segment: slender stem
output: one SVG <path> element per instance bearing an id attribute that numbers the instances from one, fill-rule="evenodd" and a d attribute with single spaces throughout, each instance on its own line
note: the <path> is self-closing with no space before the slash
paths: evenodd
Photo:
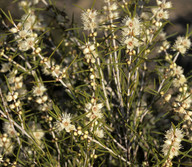
<path id="1" fill-rule="evenodd" d="M 122 160 L 128 164 L 126 165 L 130 165 L 131 163 L 121 156 L 116 154 L 117 153 L 115 153 L 109 148 L 102 144 L 98 141 L 89 136 L 88 135 L 88 139 L 95 143 L 99 145 L 110 152 L 110 153 L 114 155 Z"/>
<path id="2" fill-rule="evenodd" d="M 24 134 L 35 143 L 38 148 L 44 153 L 44 151 L 42 149 L 30 135 L 19 125 L 11 118 L 6 115 L 2 110 L 0 110 L 0 114 L 5 118 L 11 121 L 14 125 L 15 126 L 20 130 L 22 130 L 20 131 Z"/>
<path id="3" fill-rule="evenodd" d="M 121 112 L 122 111 L 123 113 L 124 108 L 123 110 L 123 105 L 124 107 L 123 101 L 121 88 L 120 79 L 120 75 L 118 67 L 118 64 L 117 51 L 114 52 L 115 66 L 117 81 L 117 89 L 118 97 L 120 101 Z M 112 43 L 115 50 L 117 47 L 115 39 L 114 40 L 115 35 L 113 29 L 112 32 Z M 110 7 L 111 5 L 109 0 L 107 3 L 109 9 L 110 9 Z M 113 20 L 114 19 L 110 18 L 110 24 L 113 25 Z M 110 11 L 108 12 L 113 12 L 111 11 L 109 10 Z M 111 27 L 113 27 L 112 25 Z"/>
<path id="4" fill-rule="evenodd" d="M 98 65 L 101 78 L 102 87 L 105 98 L 107 108 L 110 112 L 111 108 L 110 107 L 108 98 L 106 88 L 104 82 L 104 77 L 103 72 L 101 66 L 100 59 L 98 56 L 97 61 L 97 63 Z M 96 46 L 96 41 L 95 37 L 93 37 L 93 41 Z M 92 32 L 93 34 L 93 29 Z"/>
<path id="5" fill-rule="evenodd" d="M 47 6 L 48 6 L 48 3 L 44 0 L 40 0 Z"/>
<path id="6" fill-rule="evenodd" d="M 66 87 L 66 91 L 73 96 L 74 100 L 75 99 L 77 98 L 75 96 L 65 83 L 64 83 L 62 79 L 58 78 L 60 77 L 54 72 L 56 71 L 53 71 L 53 74 L 64 87 L 65 89 Z M 40 53 L 36 54 L 39 56 L 42 61 L 44 58 Z M 43 63 L 50 69 L 51 69 L 51 67 L 48 63 L 48 62 Z M 35 49 L 36 48 L 32 47 L 33 51 L 35 51 Z"/>
<path id="7" fill-rule="evenodd" d="M 116 72 L 114 67 L 113 65 L 112 71 L 113 69 L 112 73 L 113 72 L 114 79 L 116 87 L 118 87 L 117 81 L 117 77 Z M 109 54 L 110 56 L 109 62 L 112 63 L 113 62 L 112 59 L 112 55 L 113 57 L 112 53 Z M 109 48 L 109 42 L 107 39 L 106 42 L 107 48 Z M 106 31 L 104 32 L 106 37 L 108 36 L 107 32 Z"/>
<path id="8" fill-rule="evenodd" d="M 140 124 L 143 120 L 143 119 L 145 116 L 149 111 L 149 109 L 155 100 L 157 96 L 158 95 L 154 96 L 151 103 L 150 104 L 145 110 L 141 116 L 139 123 L 140 121 Z M 165 81 L 165 77 L 161 82 L 158 89 L 157 93 L 160 93 L 161 90 Z M 176 61 L 179 55 L 179 52 L 177 52 L 176 56 L 174 58 L 172 63 L 174 64 Z"/>
<path id="9" fill-rule="evenodd" d="M 8 56 L 3 53 L 2 56 L 7 59 L 7 60 L 15 65 L 23 70 L 23 71 L 28 72 L 27 69 L 26 69 L 22 66 L 13 60 L 8 57 Z"/>
<path id="10" fill-rule="evenodd" d="M 117 145 L 119 147 L 124 151 L 127 152 L 127 149 L 118 142 L 116 141 L 118 140 L 113 139 L 113 140 Z"/>
<path id="11" fill-rule="evenodd" d="M 60 160 L 61 158 L 60 157 L 61 153 L 59 148 L 58 143 L 59 142 L 55 141 L 56 148 L 58 153 L 57 160 L 58 158 L 58 167 L 62 166 L 60 164 Z M 52 136 L 55 140 L 56 137 L 54 131 L 51 131 Z M 51 123 L 52 122 L 49 122 L 49 126 L 52 130 L 53 127 Z M 47 117 L 48 119 L 48 115 L 46 115 Z"/>
<path id="12" fill-rule="evenodd" d="M 110 107 L 108 98 L 106 88 L 104 83 L 104 79 L 103 72 L 101 68 L 100 60 L 101 59 L 97 58 L 97 62 L 100 69 L 99 69 L 101 77 L 101 79 L 102 87 L 105 98 L 107 108 L 110 112 L 111 108 Z"/>

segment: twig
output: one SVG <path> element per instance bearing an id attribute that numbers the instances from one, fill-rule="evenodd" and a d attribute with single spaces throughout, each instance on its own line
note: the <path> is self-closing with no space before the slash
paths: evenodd
<path id="1" fill-rule="evenodd" d="M 121 91 L 120 76 L 118 66 L 118 64 L 117 51 L 114 52 L 115 66 L 116 73 L 117 77 L 116 75 L 117 79 L 117 89 L 118 97 L 120 101 L 121 111 L 123 112 L 124 109 L 123 108 L 124 104 L 123 103 L 122 92 Z M 117 47 L 116 42 L 114 38 L 115 35 L 113 29 L 112 32 L 112 43 L 115 50 Z M 108 1 L 107 3 L 109 10 L 110 8 L 110 1 Z M 110 24 L 113 25 L 113 21 L 110 17 Z M 109 12 L 111 12 L 110 9 Z"/>
<path id="2" fill-rule="evenodd" d="M 102 88 L 104 93 L 106 104 L 108 110 L 110 111 L 112 109 L 110 107 L 108 98 L 106 88 L 104 82 L 104 77 L 103 72 L 101 68 L 100 58 L 98 56 L 97 61 L 97 62 L 99 69 L 99 70 L 101 77 Z M 93 41 L 96 46 L 96 41 L 95 37 L 93 37 Z M 92 32 L 93 34 L 93 31 Z"/>
<path id="3" fill-rule="evenodd" d="M 141 123 L 143 120 L 143 119 L 147 113 L 148 113 L 149 109 L 155 100 L 157 96 L 157 95 L 153 97 L 152 101 L 149 106 L 145 109 L 143 114 L 142 114 L 139 122 Z M 165 81 L 165 77 L 161 82 L 158 89 L 157 93 L 160 93 L 161 90 Z M 179 52 L 177 52 L 176 56 L 174 58 L 172 63 L 174 64 L 176 61 L 179 55 Z"/>
<path id="4" fill-rule="evenodd" d="M 111 108 L 110 107 L 108 98 L 105 85 L 104 83 L 104 79 L 103 72 L 101 68 L 100 60 L 101 59 L 97 58 L 97 62 L 98 64 L 101 77 L 101 79 L 102 87 L 105 98 L 107 108 L 110 112 Z"/>
<path id="5" fill-rule="evenodd" d="M 47 6 L 48 6 L 48 3 L 44 0 L 40 0 Z"/>
<path id="6" fill-rule="evenodd" d="M 77 98 L 75 96 L 65 83 L 64 83 L 62 79 L 58 78 L 60 77 L 54 72 L 56 71 L 53 71 L 53 74 L 64 87 L 65 89 L 66 87 L 66 91 L 73 96 L 74 100 L 75 99 Z M 44 58 L 40 53 L 36 54 L 39 56 L 42 61 Z M 51 69 L 51 67 L 47 62 L 43 63 L 50 69 Z M 32 47 L 33 51 L 35 51 L 35 49 L 36 48 Z"/>
<path id="7" fill-rule="evenodd" d="M 88 139 L 95 143 L 99 145 L 110 152 L 112 154 L 119 158 L 125 162 L 126 162 L 127 165 L 130 165 L 131 163 L 121 156 L 116 154 L 117 153 L 115 153 L 109 148 L 105 146 L 98 141 L 89 136 L 88 135 Z"/>
<path id="8" fill-rule="evenodd" d="M 11 122 L 20 130 L 22 130 L 20 131 L 24 134 L 34 142 L 40 150 L 44 153 L 44 151 L 42 149 L 35 141 L 22 127 L 16 123 L 13 119 L 9 117 L 8 119 L 8 116 L 1 110 L 0 109 L 0 114 L 5 118 L 9 120 L 9 118 Z"/>
<path id="9" fill-rule="evenodd" d="M 13 60 L 11 59 L 6 55 L 2 52 L 0 54 L 10 62 L 12 63 L 23 70 L 23 71 L 28 72 L 25 68 Z"/>
<path id="10" fill-rule="evenodd" d="M 60 160 L 61 158 L 60 157 L 61 153 L 59 148 L 58 143 L 59 142 L 55 141 L 56 148 L 58 153 L 57 160 L 58 158 L 58 167 L 62 166 L 60 164 Z M 52 136 L 55 140 L 56 137 L 54 131 L 51 131 Z M 49 126 L 52 130 L 53 127 L 50 121 L 49 122 Z M 48 119 L 48 115 L 46 115 L 47 117 Z"/>

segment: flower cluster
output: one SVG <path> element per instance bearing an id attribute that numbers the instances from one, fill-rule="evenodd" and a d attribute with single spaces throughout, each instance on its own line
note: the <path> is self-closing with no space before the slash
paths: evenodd
<path id="1" fill-rule="evenodd" d="M 181 36 L 177 37 L 177 38 L 173 47 L 174 47 L 174 49 L 178 51 L 182 54 L 185 54 L 188 49 L 189 49 L 191 45 L 191 41 L 186 37 L 182 37 Z"/>
<path id="2" fill-rule="evenodd" d="M 97 56 L 98 58 L 98 52 L 97 54 L 95 44 L 91 44 L 90 42 L 88 43 L 84 44 L 86 45 L 81 46 L 82 51 L 83 49 L 83 53 L 85 56 L 85 60 L 86 58 L 87 63 L 93 63 L 93 65 L 96 61 Z"/>
<path id="3" fill-rule="evenodd" d="M 104 136 L 104 132 L 102 128 L 102 123 L 97 120 L 99 119 L 103 119 L 103 114 L 101 110 L 103 107 L 104 106 L 103 103 L 96 103 L 96 100 L 94 99 L 91 100 L 92 103 L 86 103 L 85 106 L 85 111 L 87 112 L 86 117 L 90 118 L 89 119 L 89 124 L 91 121 L 92 125 L 91 123 L 91 129 L 90 129 L 94 134 L 100 138 L 103 138 Z"/>
<path id="4" fill-rule="evenodd" d="M 34 29 L 38 27 L 35 27 L 36 16 L 32 14 L 28 15 L 24 15 L 22 21 L 24 21 L 18 24 L 18 25 L 11 29 L 9 30 L 13 33 L 17 33 L 17 35 L 15 37 L 16 41 L 17 39 L 19 49 L 22 51 L 26 51 L 34 47 L 34 46 L 37 41 L 37 34 L 33 32 L 33 28 Z"/>
<path id="5" fill-rule="evenodd" d="M 41 67 L 43 71 L 44 74 L 46 75 L 50 75 L 55 78 L 55 77 L 59 79 L 60 77 L 60 79 L 68 77 L 67 76 L 67 67 L 62 67 L 61 65 L 57 64 L 56 63 L 54 60 L 50 60 L 45 57 L 43 60 L 41 60 L 42 67 Z"/>
<path id="6" fill-rule="evenodd" d="M 98 14 L 96 10 L 88 9 L 87 10 L 83 12 L 81 18 L 83 22 L 83 26 L 84 30 L 88 30 L 92 32 L 94 32 L 94 31 L 98 26 L 98 21 L 97 16 Z"/>
<path id="7" fill-rule="evenodd" d="M 4 134 L 0 134 L 0 149 L 3 149 L 5 154 L 11 154 L 13 152 L 14 146 L 12 140 L 11 142 L 11 138 L 9 138 L 9 137 L 6 133 Z"/>
<path id="8" fill-rule="evenodd" d="M 165 137 L 166 137 L 166 141 L 165 139 L 162 151 L 164 155 L 164 156 L 168 156 L 168 159 L 171 160 L 176 156 L 180 155 L 179 154 L 179 149 L 181 148 L 181 144 L 180 144 L 184 136 L 182 131 L 181 130 L 176 128 L 176 129 L 171 128 L 171 129 L 167 131 Z"/>
<path id="9" fill-rule="evenodd" d="M 36 124 L 35 126 L 34 122 L 32 123 L 28 123 L 30 124 L 30 128 L 32 136 L 33 136 L 39 146 L 40 145 L 42 147 L 44 147 L 42 141 L 41 140 L 44 136 L 45 134 L 43 130 L 44 129 L 42 129 L 40 124 Z"/>
<path id="10" fill-rule="evenodd" d="M 187 80 L 184 74 L 183 75 L 183 71 L 182 67 L 178 66 L 175 64 L 174 63 L 173 68 L 172 74 L 174 78 L 173 81 L 173 86 L 177 88 L 185 87 L 186 85 Z"/>
<path id="11" fill-rule="evenodd" d="M 103 109 L 103 104 L 101 103 L 96 104 L 88 103 L 85 105 L 85 109 L 87 113 L 87 115 L 86 115 L 90 120 L 91 121 L 95 119 L 101 118 L 100 119 L 104 116 L 103 115 L 101 111 L 102 107 Z"/>
<path id="12" fill-rule="evenodd" d="M 127 16 L 127 17 L 124 18 L 123 21 L 122 35 L 124 38 L 122 42 L 125 46 L 126 44 L 126 48 L 131 51 L 136 47 L 138 47 L 142 44 L 141 43 L 138 39 L 139 34 L 140 36 L 141 31 L 140 27 L 141 27 L 139 19 L 135 17 L 136 18 L 131 18 Z"/>
<path id="13" fill-rule="evenodd" d="M 13 69 L 11 72 L 10 69 L 11 71 L 10 67 L 9 70 L 10 72 L 5 75 L 6 76 L 8 77 L 8 80 L 7 80 L 10 87 L 9 91 L 8 89 L 7 91 L 7 88 L 4 88 L 7 92 L 6 98 L 9 105 L 10 109 L 15 110 L 13 109 L 17 109 L 18 113 L 21 108 L 21 99 L 22 101 L 24 97 L 23 97 L 26 93 L 27 91 L 25 86 L 23 82 L 23 76 L 19 74 L 18 70 Z M 4 74 L 6 72 L 8 72 L 3 70 Z"/>
<path id="14" fill-rule="evenodd" d="M 107 4 L 103 6 L 103 10 L 104 10 L 103 14 L 100 19 L 100 22 L 103 23 L 104 23 L 108 20 L 114 20 L 119 18 L 118 6 L 116 2 L 106 0 L 105 3 Z"/>
<path id="15" fill-rule="evenodd" d="M 52 105 L 51 101 L 48 96 L 46 92 L 47 90 L 47 89 L 44 85 L 43 83 L 38 83 L 37 85 L 33 86 L 32 92 L 33 94 L 34 99 L 35 97 L 35 102 L 39 105 L 38 108 L 41 111 L 47 111 L 51 109 L 52 109 Z M 33 99 L 30 97 L 27 99 L 30 101 Z"/>
<path id="16" fill-rule="evenodd" d="M 172 7 L 172 3 L 170 2 L 166 2 L 166 0 L 160 1 L 161 0 L 157 0 L 157 3 L 158 7 L 152 9 L 152 12 L 157 21 L 161 21 L 163 19 L 167 19 L 169 18 L 169 14 L 167 10 L 165 9 L 170 9 Z"/>

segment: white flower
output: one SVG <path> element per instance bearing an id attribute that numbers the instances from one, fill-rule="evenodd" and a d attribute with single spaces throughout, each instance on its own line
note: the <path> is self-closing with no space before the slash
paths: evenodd
<path id="1" fill-rule="evenodd" d="M 24 0 L 21 0 L 23 1 L 19 2 L 19 6 L 21 7 L 25 7 L 29 4 Z"/>
<path id="2" fill-rule="evenodd" d="M 136 47 L 139 47 L 140 45 L 140 43 L 136 38 L 132 37 L 127 37 L 123 39 L 122 43 L 127 46 L 125 47 L 130 50 L 132 50 Z"/>
<path id="3" fill-rule="evenodd" d="M 31 14 L 24 14 L 21 19 L 22 21 L 26 21 L 23 23 L 30 23 L 31 25 L 31 26 L 35 23 L 36 17 L 35 15 L 30 13 Z"/>
<path id="4" fill-rule="evenodd" d="M 118 8 L 117 2 L 116 4 L 115 1 L 112 5 L 111 3 L 109 9 L 112 11 L 119 9 Z"/>
<path id="5" fill-rule="evenodd" d="M 90 62 L 94 64 L 96 61 L 96 57 L 97 59 L 98 55 L 96 51 L 94 51 L 91 53 L 85 54 L 85 58 L 87 62 L 87 63 L 91 63 Z"/>
<path id="6" fill-rule="evenodd" d="M 140 23 L 138 19 L 136 18 L 131 19 L 130 17 L 125 17 L 127 18 L 124 18 L 123 22 L 126 27 L 127 25 L 127 28 L 131 29 L 135 29 L 140 27 Z"/>
<path id="7" fill-rule="evenodd" d="M 188 48 L 189 49 L 191 45 L 191 41 L 187 38 L 183 37 L 178 36 L 180 37 L 177 37 L 177 38 L 173 47 L 174 47 L 174 50 L 176 50 L 183 54 L 185 54 Z"/>
<path id="8" fill-rule="evenodd" d="M 34 96 L 42 96 L 46 90 L 47 90 L 43 84 L 39 84 L 39 85 L 33 87 L 33 92 Z"/>
<path id="9" fill-rule="evenodd" d="M 157 8 L 153 8 L 152 11 L 152 12 L 156 17 L 156 18 L 158 21 L 162 19 L 168 19 L 169 18 L 169 14 L 168 11 L 166 11 L 162 9 Z"/>
<path id="10" fill-rule="evenodd" d="M 15 87 L 16 89 L 19 89 L 23 87 L 23 82 L 15 82 Z M 26 90 L 25 91 L 26 91 Z M 26 93 L 26 92 L 25 92 Z"/>
<path id="11" fill-rule="evenodd" d="M 88 63 L 95 63 L 96 61 L 97 56 L 98 58 L 98 54 L 95 50 L 95 45 L 89 42 L 84 45 L 80 47 L 83 51 L 84 56 L 85 54 L 85 58 L 87 62 Z"/>
<path id="12" fill-rule="evenodd" d="M 10 69 L 10 65 L 11 67 L 10 63 L 2 63 L 1 66 L 2 66 L 0 72 L 4 72 L 2 73 L 9 71 Z"/>
<path id="13" fill-rule="evenodd" d="M 25 41 L 19 41 L 18 44 L 19 50 L 24 51 L 26 51 L 30 48 L 28 42 L 24 40 Z"/>
<path id="14" fill-rule="evenodd" d="M 187 92 L 188 93 L 183 94 L 179 94 L 175 99 L 175 101 L 180 103 L 184 109 L 186 109 L 190 108 L 192 102 L 191 95 L 191 94 Z"/>
<path id="15" fill-rule="evenodd" d="M 172 3 L 170 2 L 166 2 L 166 0 L 160 1 L 161 0 L 156 0 L 158 6 L 162 8 L 163 9 L 168 9 L 172 7 Z"/>
<path id="16" fill-rule="evenodd" d="M 8 95 L 6 97 L 7 101 L 10 102 L 14 99 L 13 98 L 11 92 L 8 92 Z"/>
<path id="17" fill-rule="evenodd" d="M 13 33 L 17 33 L 18 31 L 19 30 L 15 27 L 14 27 L 9 30 L 9 31 Z"/>
<path id="18" fill-rule="evenodd" d="M 165 138 L 166 138 L 165 142 L 163 146 L 162 153 L 163 151 L 164 156 L 167 156 L 168 152 L 169 154 L 169 159 L 172 159 L 173 157 L 178 155 L 180 153 L 178 152 L 181 147 L 181 145 L 180 144 L 183 137 L 184 136 L 181 130 L 179 129 L 174 129 L 172 128 L 166 132 Z M 170 149 L 170 153 L 169 151 Z"/>
<path id="19" fill-rule="evenodd" d="M 103 138 L 104 136 L 104 131 L 101 129 L 97 128 L 94 132 L 94 134 L 100 138 Z"/>
<path id="20" fill-rule="evenodd" d="M 25 29 L 20 31 L 18 32 L 20 33 L 18 33 L 20 37 L 20 38 L 24 39 L 31 34 L 26 30 Z"/>
<path id="21" fill-rule="evenodd" d="M 76 130 L 75 126 L 71 124 L 71 115 L 66 113 L 63 113 L 59 121 L 58 119 L 56 123 L 55 121 L 55 127 L 56 131 L 61 131 L 65 129 L 67 133 L 68 132 L 75 130 Z"/>
<path id="22" fill-rule="evenodd" d="M 69 68 L 66 67 L 62 69 L 62 77 L 65 78 L 66 78 L 67 74 L 67 69 Z"/>
<path id="23" fill-rule="evenodd" d="M 30 37 L 26 39 L 26 41 L 29 47 L 33 47 L 35 44 L 35 38 L 34 37 Z"/>
<path id="24" fill-rule="evenodd" d="M 13 92 L 15 93 L 8 92 L 8 95 L 6 97 L 8 102 L 12 102 L 10 101 L 15 100 L 17 99 L 19 94 L 17 93 L 19 92 Z"/>
<path id="25" fill-rule="evenodd" d="M 189 49 L 191 45 L 191 41 L 189 39 L 185 38 L 181 40 L 183 41 L 181 42 L 183 46 L 187 49 Z"/>
<path id="26" fill-rule="evenodd" d="M 3 127 L 4 132 L 8 134 L 10 137 L 14 137 L 16 134 L 15 128 L 14 130 L 13 128 L 10 123 L 11 122 L 4 122 Z"/>
<path id="27" fill-rule="evenodd" d="M 109 19 L 118 19 L 119 17 L 119 12 L 115 11 L 117 12 L 112 11 L 114 12 L 110 12 L 108 15 Z"/>
<path id="28" fill-rule="evenodd" d="M 179 76 L 183 74 L 183 68 L 182 67 L 177 65 L 178 66 L 174 66 L 173 69 L 173 76 Z"/>
<path id="29" fill-rule="evenodd" d="M 123 30 L 122 33 L 123 36 L 128 36 L 128 35 L 132 36 L 136 36 L 140 34 L 140 24 L 139 19 L 136 18 L 136 17 L 132 19 L 129 17 L 125 17 L 123 20 L 123 25 L 124 25 L 122 29 Z"/>
<path id="30" fill-rule="evenodd" d="M 94 29 L 96 29 L 98 25 L 97 15 L 97 11 L 92 9 L 87 9 L 89 10 L 84 11 L 81 16 L 82 22 L 83 22 L 84 30 L 91 30 L 93 33 Z"/>
<path id="31" fill-rule="evenodd" d="M 95 119 L 101 118 L 100 119 L 104 116 L 103 115 L 101 111 L 102 107 L 103 107 L 103 103 L 94 104 L 90 103 L 88 103 L 84 106 L 87 107 L 85 109 L 87 113 L 88 111 L 88 114 L 86 115 L 90 120 L 91 121 Z"/>
<path id="32" fill-rule="evenodd" d="M 32 132 L 33 135 L 36 140 L 40 140 L 44 135 L 45 134 L 42 129 L 34 129 Z"/>
<path id="33" fill-rule="evenodd" d="M 44 146 L 41 140 L 44 136 L 45 133 L 44 132 L 42 129 L 40 124 L 39 123 L 31 122 L 30 122 L 29 126 L 31 130 L 31 133 L 35 140 L 39 146 L 44 147 Z"/>
<path id="34" fill-rule="evenodd" d="M 11 140 L 6 133 L 2 135 L 0 135 L 0 147 L 3 147 L 4 148 L 4 152 L 5 154 L 9 154 L 13 152 L 14 146 L 14 145 Z"/>
<path id="35" fill-rule="evenodd" d="M 179 88 L 184 85 L 187 81 L 187 80 L 183 74 L 173 79 L 173 86 Z"/>

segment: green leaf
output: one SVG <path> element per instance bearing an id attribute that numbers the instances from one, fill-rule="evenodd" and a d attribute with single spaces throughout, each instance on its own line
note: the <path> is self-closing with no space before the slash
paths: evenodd
<path id="1" fill-rule="evenodd" d="M 14 22 L 11 16 L 10 11 L 8 11 L 9 16 L 0 8 L 1 11 L 4 15 L 9 21 L 11 23 L 14 25 Z"/>

